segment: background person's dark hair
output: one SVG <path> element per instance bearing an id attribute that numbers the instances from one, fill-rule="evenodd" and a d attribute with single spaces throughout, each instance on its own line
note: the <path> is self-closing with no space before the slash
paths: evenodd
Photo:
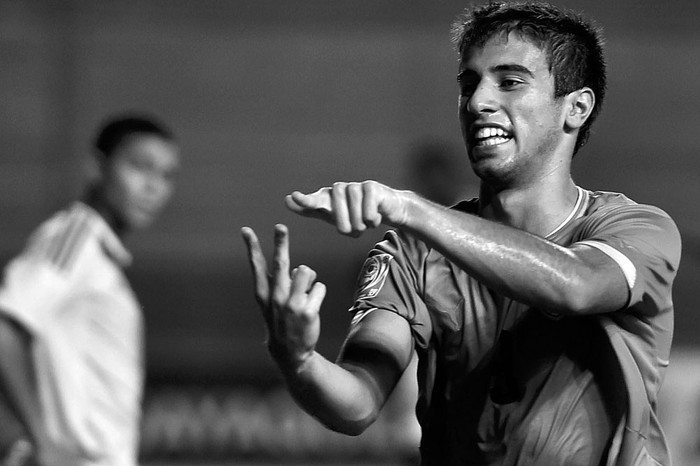
<path id="1" fill-rule="evenodd" d="M 574 149 L 574 154 L 586 143 L 590 133 L 590 127 L 602 108 L 606 87 L 606 67 L 603 46 L 604 41 L 600 29 L 592 22 L 575 13 L 541 2 L 523 2 L 513 3 L 495 2 L 485 5 L 465 10 L 453 25 L 453 39 L 462 60 L 468 48 L 473 46 L 482 47 L 492 36 L 514 32 L 546 52 L 550 71 L 554 77 L 556 98 L 562 97 L 573 91 L 586 87 L 592 88 L 596 99 L 595 105 L 588 119 L 580 129 Z"/>
<path id="2" fill-rule="evenodd" d="M 128 137 L 137 133 L 154 135 L 170 141 L 174 139 L 173 133 L 162 123 L 153 117 L 133 114 L 125 114 L 109 118 L 102 126 L 94 142 L 94 146 L 101 155 L 108 158 L 121 143 Z"/>

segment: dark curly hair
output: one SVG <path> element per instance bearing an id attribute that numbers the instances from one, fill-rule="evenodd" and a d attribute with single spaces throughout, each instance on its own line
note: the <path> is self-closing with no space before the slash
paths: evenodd
<path id="1" fill-rule="evenodd" d="M 591 125 L 601 110 L 606 90 L 606 66 L 603 48 L 604 42 L 600 28 L 591 21 L 574 12 L 564 10 L 544 2 L 519 2 L 507 3 L 499 1 L 480 6 L 469 8 L 462 13 L 453 24 L 453 40 L 462 60 L 468 48 L 474 46 L 481 47 L 493 36 L 502 34 L 506 35 L 512 32 L 533 43 L 546 53 L 550 71 L 554 77 L 556 98 L 563 97 L 569 93 L 588 86 L 595 93 L 596 101 L 589 117 L 579 131 L 574 150 L 574 154 L 583 146 L 589 137 Z"/>
<path id="2" fill-rule="evenodd" d="M 165 140 L 170 141 L 174 140 L 174 135 L 164 124 L 158 121 L 153 117 L 140 114 L 131 113 L 113 116 L 104 122 L 94 141 L 94 146 L 103 157 L 109 158 L 116 148 L 128 137 L 134 134 L 148 134 L 157 136 Z"/>

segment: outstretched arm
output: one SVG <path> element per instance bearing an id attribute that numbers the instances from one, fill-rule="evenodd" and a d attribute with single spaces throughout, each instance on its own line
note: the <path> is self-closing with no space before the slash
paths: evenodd
<path id="1" fill-rule="evenodd" d="M 412 340 L 407 322 L 397 315 L 382 311 L 372 313 L 351 329 L 336 364 L 329 361 L 315 350 L 320 330 L 320 307 L 326 292 L 325 286 L 316 280 L 316 273 L 308 266 L 299 266 L 290 271 L 288 230 L 284 225 L 276 225 L 275 230 L 275 246 L 272 269 L 269 273 L 257 236 L 251 228 L 242 228 L 242 234 L 247 246 L 255 284 L 255 295 L 267 326 L 269 350 L 280 369 L 292 395 L 301 407 L 333 430 L 353 435 L 359 434 L 375 420 L 381 408 L 410 361 L 412 350 Z"/>
<path id="2" fill-rule="evenodd" d="M 407 231 L 436 249 L 468 273 L 490 288 L 521 302 L 563 314 L 577 314 L 610 312 L 623 308 L 628 299 L 628 287 L 622 271 L 615 261 L 598 249 L 583 245 L 563 247 L 537 236 L 515 228 L 441 206 L 426 200 L 409 191 L 399 191 L 373 181 L 359 183 L 338 183 L 310 194 L 295 192 L 286 197 L 287 206 L 296 213 L 321 219 L 336 226 L 340 233 L 356 237 L 367 229 L 383 224 Z"/>

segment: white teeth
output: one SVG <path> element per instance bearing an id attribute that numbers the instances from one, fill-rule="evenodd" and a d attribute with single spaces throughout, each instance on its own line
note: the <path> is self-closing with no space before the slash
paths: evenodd
<path id="1" fill-rule="evenodd" d="M 481 139 L 493 137 L 506 137 L 507 133 L 503 129 L 495 127 L 483 127 L 476 130 L 475 136 L 477 139 Z"/>
<path id="2" fill-rule="evenodd" d="M 508 141 L 509 139 L 502 137 L 493 137 L 486 139 L 478 141 L 478 145 L 485 146 L 490 146 L 504 143 Z"/>

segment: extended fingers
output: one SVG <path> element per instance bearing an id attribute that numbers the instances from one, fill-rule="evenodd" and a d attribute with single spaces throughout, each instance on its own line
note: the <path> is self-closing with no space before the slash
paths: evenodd
<path id="1" fill-rule="evenodd" d="M 241 231 L 244 241 L 247 247 L 249 264 L 250 264 L 253 274 L 255 289 L 255 296 L 259 303 L 266 305 L 269 300 L 269 290 L 268 275 L 266 261 L 264 256 L 257 236 L 251 228 L 247 227 L 243 227 Z"/>
<path id="2" fill-rule="evenodd" d="M 283 303 L 288 299 L 290 281 L 289 270 L 289 238 L 287 226 L 280 224 L 276 224 L 274 232 L 274 241 L 275 247 L 273 257 L 272 282 L 272 298 L 278 305 Z"/>

